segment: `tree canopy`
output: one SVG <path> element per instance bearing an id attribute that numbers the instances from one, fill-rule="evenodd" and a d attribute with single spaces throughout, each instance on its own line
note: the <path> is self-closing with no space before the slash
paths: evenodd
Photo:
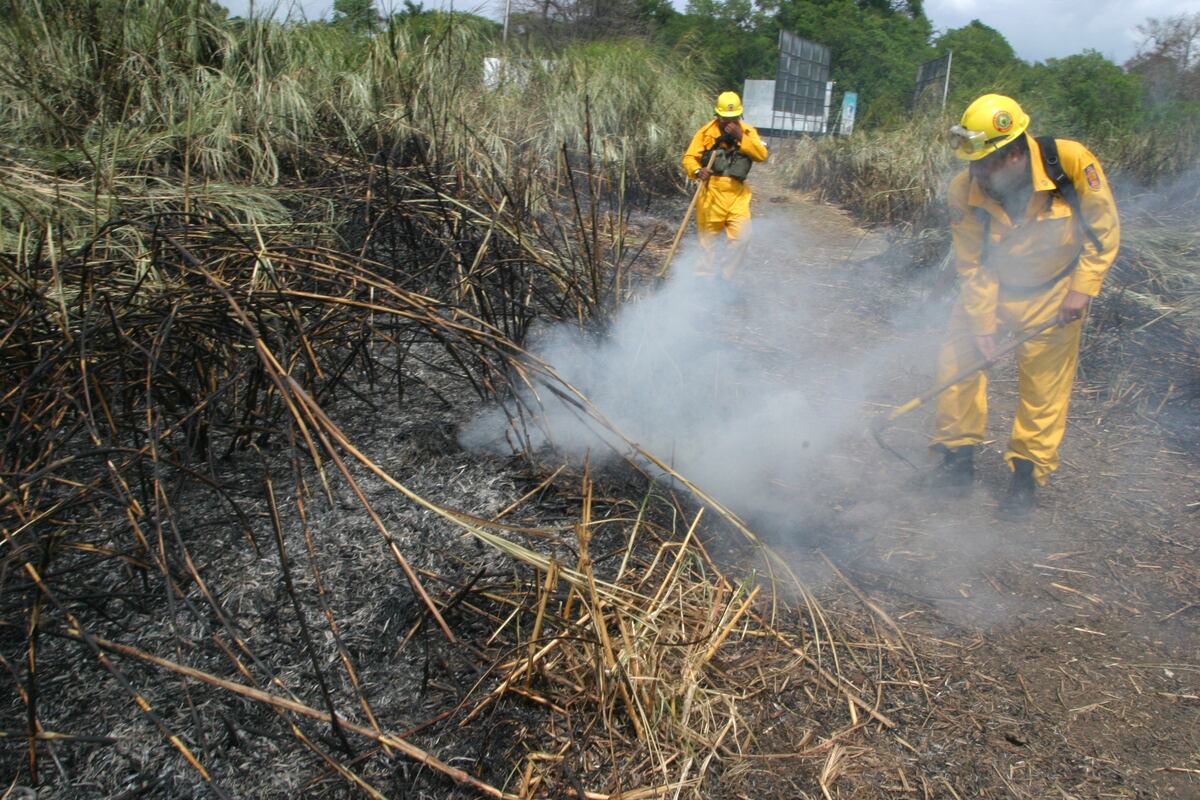
<path id="1" fill-rule="evenodd" d="M 859 93 L 859 125 L 901 124 L 911 117 L 917 67 L 926 60 L 953 52 L 947 107 L 959 110 L 983 92 L 1012 94 L 1034 114 L 1040 126 L 1067 135 L 1126 130 L 1169 106 L 1175 116 L 1200 112 L 1200 13 L 1148 19 L 1139 29 L 1144 39 L 1138 55 L 1122 67 L 1093 50 L 1036 64 L 1023 61 L 1001 33 L 976 19 L 961 27 L 935 33 L 920 0 L 690 0 L 682 13 L 668 0 L 513 0 L 509 37 L 523 46 L 555 49 L 579 40 L 598 43 L 640 37 L 685 52 L 714 92 L 726 89 L 743 90 L 746 79 L 770 79 L 776 75 L 778 35 L 782 29 L 831 48 L 835 95 L 847 90 Z M 380 18 L 373 0 L 335 0 L 332 24 L 371 36 L 386 23 L 402 23 L 411 31 L 431 35 L 450 25 L 469 25 L 498 38 L 501 25 L 476 15 L 426 10 L 421 2 L 410 0 L 388 20 Z"/>
<path id="2" fill-rule="evenodd" d="M 379 15 L 374 6 L 374 0 L 334 0 L 333 9 L 333 21 L 335 25 L 343 26 L 357 32 L 372 32 L 377 28 L 379 21 Z"/>
<path id="3" fill-rule="evenodd" d="M 777 4 L 777 25 L 800 36 L 829 46 L 832 51 L 831 77 L 841 90 L 853 90 L 859 93 L 859 119 L 866 123 L 888 119 L 904 113 L 913 90 L 917 65 L 932 55 L 928 42 L 932 31 L 929 21 L 920 11 L 920 3 L 901 3 L 885 0 L 781 0 Z"/>

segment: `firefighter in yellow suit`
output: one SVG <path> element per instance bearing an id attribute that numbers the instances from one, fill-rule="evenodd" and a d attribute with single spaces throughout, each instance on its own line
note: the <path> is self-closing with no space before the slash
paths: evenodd
<path id="1" fill-rule="evenodd" d="M 1035 506 L 1035 491 L 1059 465 L 1058 448 L 1065 432 L 1068 403 L 1074 378 L 1083 319 L 1117 253 L 1120 235 L 1117 211 L 1107 179 L 1097 159 L 1080 142 L 1035 138 L 1028 134 L 1029 117 L 1013 99 L 991 93 L 974 100 L 950 134 L 956 155 L 970 165 L 949 184 L 948 195 L 952 240 L 961 291 L 938 360 L 938 379 L 943 381 L 982 356 L 991 357 L 1001 330 L 1017 336 L 1055 318 L 1058 323 L 1017 349 L 1019 404 L 1004 457 L 1013 475 L 999 511 L 1004 518 L 1024 518 Z M 937 405 L 932 446 L 944 459 L 933 475 L 933 486 L 961 496 L 969 492 L 974 480 L 973 454 L 985 437 L 987 421 L 986 374 L 981 371 L 942 394 Z"/>
<path id="2" fill-rule="evenodd" d="M 724 230 L 730 251 L 722 260 L 719 276 L 727 280 L 735 274 L 744 259 L 751 232 L 751 190 L 745 181 L 753 163 L 766 161 L 768 152 L 755 128 L 741 120 L 743 109 L 739 95 L 730 91 L 719 94 L 715 110 L 715 118 L 697 131 L 682 159 L 682 165 L 688 176 L 704 183 L 696 207 L 696 222 L 699 241 L 705 253 L 695 273 L 700 276 L 711 276 L 716 273 L 717 239 Z"/>

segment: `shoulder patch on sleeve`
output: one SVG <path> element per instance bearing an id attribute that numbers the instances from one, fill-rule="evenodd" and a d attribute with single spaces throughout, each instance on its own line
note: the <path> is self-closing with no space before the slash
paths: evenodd
<path id="1" fill-rule="evenodd" d="M 951 225 L 955 226 L 959 224 L 963 221 L 964 215 L 963 210 L 957 206 L 951 206 L 949 209 L 949 220 Z"/>
<path id="2" fill-rule="evenodd" d="M 1099 191 L 1102 185 L 1100 176 L 1096 168 L 1095 164 L 1090 164 L 1083 170 L 1089 187 L 1093 191 Z"/>

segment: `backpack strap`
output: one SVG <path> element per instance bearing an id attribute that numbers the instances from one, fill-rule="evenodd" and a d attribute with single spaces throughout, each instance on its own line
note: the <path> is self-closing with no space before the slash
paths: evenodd
<path id="1" fill-rule="evenodd" d="M 1082 214 L 1081 204 L 1076 187 L 1061 165 L 1056 139 L 1051 136 L 1036 137 L 1041 153 L 1044 168 L 1047 175 L 1055 184 L 1057 192 L 1070 206 L 1083 232 L 1099 253 L 1103 250 L 1103 245 Z"/>
<path id="2" fill-rule="evenodd" d="M 974 206 L 973 210 L 982 225 L 982 233 L 980 245 L 980 250 L 979 263 L 986 267 L 990 243 L 990 238 L 991 216 L 989 212 L 982 208 Z"/>

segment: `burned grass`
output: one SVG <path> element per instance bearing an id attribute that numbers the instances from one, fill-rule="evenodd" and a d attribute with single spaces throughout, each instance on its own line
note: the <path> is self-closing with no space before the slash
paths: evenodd
<path id="1" fill-rule="evenodd" d="M 109 221 L 83 245 L 63 253 L 51 232 L 33 233 L 4 261 L 3 397 L 3 620 L 0 647 L 10 721 L 0 752 L 9 781 L 49 796 L 305 796 L 679 797 L 781 791 L 779 771 L 761 766 L 786 761 L 788 778 L 829 795 L 869 731 L 891 730 L 893 703 L 923 703 L 916 689 L 884 691 L 893 675 L 914 675 L 910 650 L 832 618 L 739 518 L 661 461 L 625 439 L 628 463 L 601 476 L 527 452 L 508 460 L 469 456 L 455 445 L 455 427 L 480 401 L 505 398 L 513 431 L 539 422 L 538 395 L 556 396 L 619 438 L 598 409 L 519 344 L 535 314 L 591 320 L 614 295 L 636 249 L 624 246 L 624 213 L 592 172 L 565 171 L 558 202 L 534 210 L 520 186 L 496 192 L 424 164 L 390 170 L 346 170 L 330 189 L 350 212 L 341 238 L 357 248 L 308 241 L 294 228 L 234 224 L 186 210 Z M 686 493 L 674 494 L 644 475 L 648 465 Z M 738 558 L 716 560 L 707 546 L 715 541 Z"/>

